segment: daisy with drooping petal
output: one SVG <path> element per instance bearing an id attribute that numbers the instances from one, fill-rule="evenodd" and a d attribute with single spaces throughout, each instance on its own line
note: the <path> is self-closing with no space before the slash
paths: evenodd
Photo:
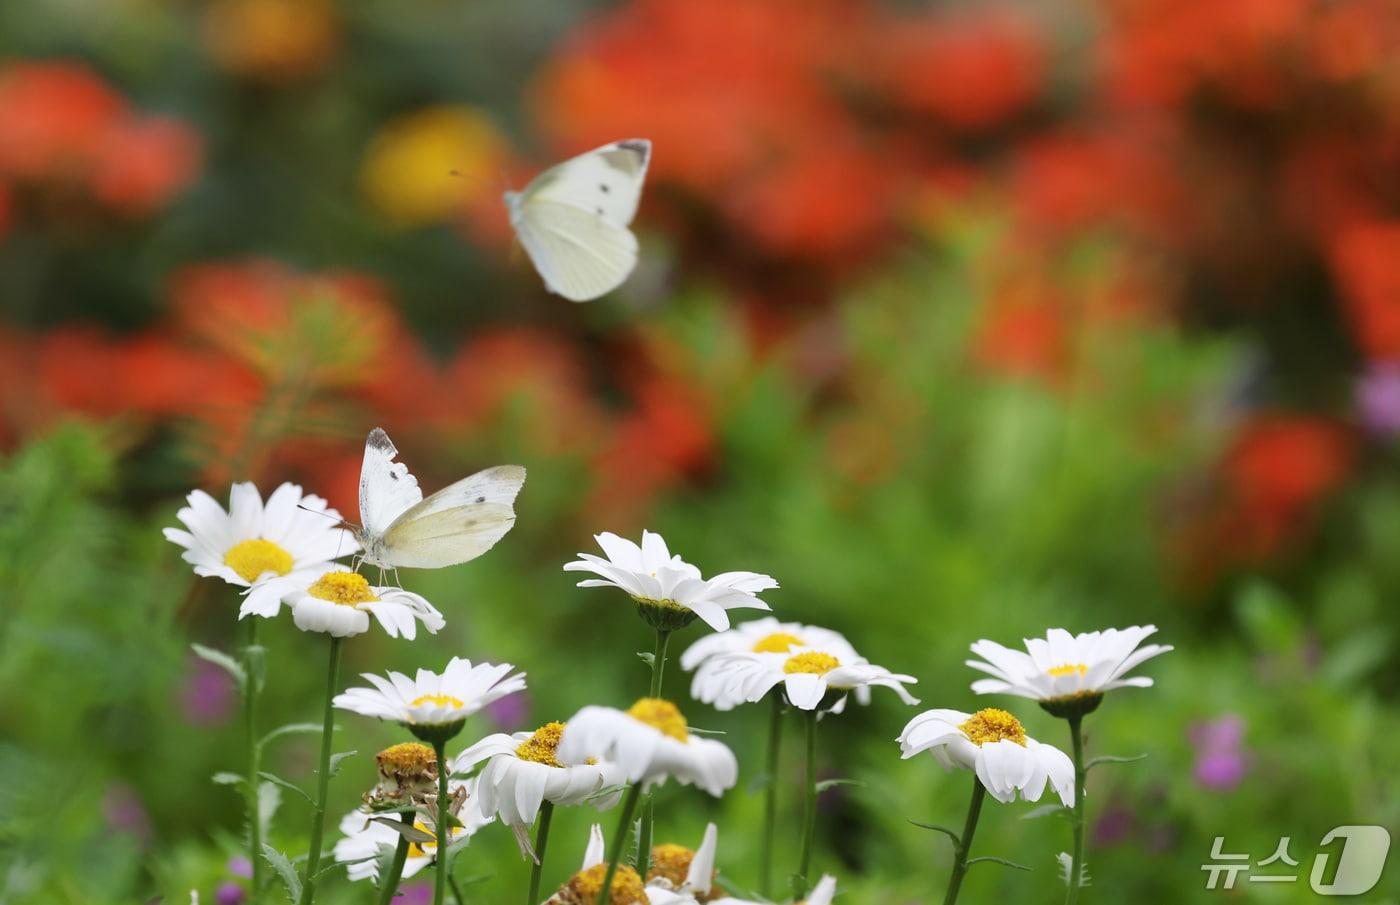
<path id="1" fill-rule="evenodd" d="M 358 546 L 349 532 L 341 528 L 341 515 L 318 496 L 303 493 L 300 485 L 282 483 L 264 502 L 252 482 L 232 484 L 227 513 L 209 494 L 197 489 L 187 496 L 188 505 L 177 512 L 177 518 L 188 530 L 165 528 L 164 537 L 185 549 L 182 557 L 201 576 L 222 578 L 225 582 L 248 590 L 240 609 L 240 618 L 250 614 L 269 617 L 277 615 L 281 601 L 280 586 L 270 580 L 294 575 L 313 578 L 337 558 L 357 552 Z"/>
<path id="2" fill-rule="evenodd" d="M 1006 693 L 1037 700 L 1044 710 L 1069 722 L 1075 789 L 1074 793 L 1073 850 L 1067 875 L 1071 880 L 1069 899 L 1074 902 L 1084 874 L 1084 830 L 1086 823 L 1084 800 L 1083 718 L 1098 708 L 1106 692 L 1125 687 L 1148 687 L 1154 683 L 1150 677 L 1126 675 L 1143 662 L 1173 649 L 1171 645 L 1141 645 L 1157 629 L 1150 625 L 1090 632 L 1073 635 L 1063 629 L 1049 629 L 1044 639 L 1025 639 L 1026 652 L 1012 650 L 985 639 L 975 642 L 970 649 L 984 660 L 969 660 L 966 664 L 993 677 L 975 681 L 971 688 L 979 694 Z"/>
<path id="3" fill-rule="evenodd" d="M 615 764 L 590 756 L 581 764 L 565 765 L 556 758 L 565 723 L 551 722 L 532 732 L 492 734 L 463 751 L 454 762 L 453 773 L 466 772 L 480 762 L 487 761 L 480 773 L 480 803 L 485 812 L 496 815 L 508 826 L 529 826 L 533 824 L 543 803 L 570 806 L 587 802 L 602 810 L 612 807 L 618 800 L 618 794 L 593 797 L 601 790 L 621 782 L 621 771 Z"/>
<path id="4" fill-rule="evenodd" d="M 685 717 L 673 703 L 659 698 L 642 698 L 626 711 L 600 706 L 584 707 L 566 723 L 556 753 L 561 763 L 579 764 L 594 756 L 613 762 L 620 768 L 624 781 L 640 785 L 660 783 L 673 776 L 682 784 L 694 785 L 717 797 L 737 783 L 737 762 L 731 750 L 721 742 L 696 736 L 690 732 Z"/>
<path id="5" fill-rule="evenodd" d="M 449 738 L 459 730 L 466 718 L 502 697 L 526 689 L 525 673 L 510 674 L 514 667 L 510 664 L 471 663 L 468 659 L 454 657 L 440 675 L 420 668 L 414 677 L 391 671 L 386 678 L 370 673 L 361 674 L 373 687 L 352 688 L 334 697 L 333 707 L 369 716 L 401 723 L 416 734 L 426 733 L 430 743 L 446 729 L 453 729 Z"/>
<path id="6" fill-rule="evenodd" d="M 416 638 L 416 623 L 421 621 L 427 630 L 435 635 L 446 623 L 439 611 L 420 595 L 395 587 L 374 587 L 358 572 L 335 570 L 312 576 L 299 582 L 291 582 L 290 577 L 270 582 L 284 587 L 284 600 L 291 607 L 294 624 L 303 631 L 324 633 L 340 639 L 368 632 L 371 614 L 390 637 Z"/>
<path id="7" fill-rule="evenodd" d="M 761 653 L 742 653 L 717 656 L 708 662 L 712 665 L 705 679 L 714 686 L 701 691 L 717 700 L 732 698 L 756 703 L 781 683 L 788 702 L 801 711 L 814 711 L 826 701 L 826 709 L 839 712 L 843 709 L 847 693 L 877 687 L 890 688 L 904 703 L 912 705 L 919 703 L 903 686 L 918 682 L 913 676 L 895 673 L 859 658 L 852 662 L 845 662 L 838 656 L 823 650 L 793 647 L 786 655 L 778 656 Z"/>
<path id="8" fill-rule="evenodd" d="M 1013 802 L 1019 796 L 1027 801 L 1038 801 L 1048 783 L 1068 808 L 1074 804 L 1074 771 L 1072 762 L 1064 752 L 1027 736 L 1019 720 L 1006 711 L 989 708 L 972 714 L 946 709 L 929 710 L 917 716 L 907 724 L 899 738 L 902 754 L 905 760 L 927 750 L 944 769 L 960 767 L 974 771 L 991 796 L 1001 802 Z"/>
<path id="9" fill-rule="evenodd" d="M 345 815 L 338 826 L 343 837 L 334 846 L 333 854 L 335 861 L 346 866 L 348 878 L 353 881 L 368 879 L 379 882 L 379 861 L 387 852 L 397 848 L 401 837 L 399 832 L 383 821 L 393 822 L 400 818 L 391 813 L 376 815 L 357 809 Z M 450 781 L 453 799 L 463 799 L 468 803 L 455 814 L 461 826 L 453 826 L 450 831 L 449 855 L 466 845 L 469 839 L 494 819 L 470 804 L 475 797 L 474 781 Z M 400 879 L 409 879 L 435 861 L 436 851 L 436 833 L 431 821 L 418 816 L 412 824 L 414 831 L 433 837 L 434 841 L 414 842 L 407 846 Z"/>
<path id="10" fill-rule="evenodd" d="M 970 649 L 983 660 L 968 660 L 966 664 L 994 677 L 975 681 L 971 688 L 978 694 L 1005 693 L 1037 700 L 1054 714 L 1057 709 L 1077 709 L 1084 713 L 1091 711 L 1105 692 L 1124 687 L 1148 687 L 1154 683 L 1150 677 L 1125 675 L 1143 662 L 1173 649 L 1170 645 L 1139 645 L 1158 630 L 1149 625 L 1084 633 L 1073 635 L 1062 629 L 1050 629 L 1044 639 L 1025 639 L 1026 652 L 1012 650 L 986 639 L 974 643 Z"/>
<path id="11" fill-rule="evenodd" d="M 823 875 L 806 899 L 794 905 L 831 905 L 836 892 L 836 879 L 830 875 Z M 724 897 L 711 900 L 710 905 L 766 905 L 766 903 L 729 897 Z"/>
<path id="12" fill-rule="evenodd" d="M 533 862 L 528 900 L 537 900 L 554 805 L 572 806 L 588 803 L 603 811 L 616 805 L 621 791 L 603 791 L 621 783 L 621 771 L 614 763 L 589 756 L 582 764 L 568 765 L 557 760 L 557 751 L 565 724 L 551 721 L 533 733 L 493 734 L 464 750 L 454 762 L 453 773 L 465 772 L 483 761 L 487 762 L 479 774 L 478 806 L 486 813 L 496 815 L 515 835 L 523 854 Z M 528 830 L 538 819 L 538 831 L 532 847 L 528 835 Z"/>
<path id="13" fill-rule="evenodd" d="M 647 621 L 660 630 L 672 630 L 683 627 L 698 617 L 715 631 L 729 629 L 727 610 L 738 608 L 770 609 L 756 594 L 778 587 L 778 583 L 768 575 L 746 571 L 726 572 L 705 580 L 697 567 L 670 553 L 664 540 L 659 534 L 644 530 L 641 546 L 608 531 L 594 537 L 608 558 L 580 552 L 578 560 L 565 564 L 564 570 L 591 572 L 601 577 L 579 581 L 578 587 L 616 587 L 630 595 Z"/>

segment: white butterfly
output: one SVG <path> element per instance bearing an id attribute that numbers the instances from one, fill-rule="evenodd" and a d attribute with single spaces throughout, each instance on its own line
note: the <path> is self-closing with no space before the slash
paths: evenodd
<path id="1" fill-rule="evenodd" d="M 393 461 L 399 452 L 383 429 L 375 428 L 367 437 L 359 488 L 359 499 L 362 527 L 351 528 L 362 549 L 362 560 L 382 568 L 438 568 L 467 562 L 486 552 L 510 530 L 515 520 L 513 503 L 527 476 L 522 466 L 506 465 L 488 468 L 444 488 L 426 499 L 406 465 Z"/>
<path id="2" fill-rule="evenodd" d="M 638 241 L 628 227 L 636 213 L 652 147 L 647 139 L 631 139 L 615 142 L 577 156 L 541 173 L 521 192 L 505 192 L 505 200 L 515 232 L 550 291 L 577 302 L 593 300 L 618 287 L 630 274 L 638 259 Z"/>

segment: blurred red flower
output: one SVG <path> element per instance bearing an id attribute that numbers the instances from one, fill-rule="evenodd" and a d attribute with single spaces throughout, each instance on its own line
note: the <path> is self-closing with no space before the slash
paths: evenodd
<path id="1" fill-rule="evenodd" d="M 1400 359 L 1400 221 L 1362 223 L 1342 231 L 1332 243 L 1331 262 L 1357 342 L 1368 356 L 1374 359 Z"/>
<path id="2" fill-rule="evenodd" d="M 104 205 L 130 215 L 143 215 L 161 207 L 192 180 L 199 170 L 201 161 L 201 143 L 197 134 L 179 121 L 168 118 L 152 117 L 125 121 L 112 127 L 97 144 L 89 178 L 93 194 Z"/>
<path id="3" fill-rule="evenodd" d="M 13 62 L 0 71 L 0 172 L 14 179 L 35 180 L 63 177 L 86 171 L 97 145 L 127 112 L 126 100 L 83 64 L 60 62 Z"/>
<path id="4" fill-rule="evenodd" d="M 922 114 L 931 115 L 956 128 L 974 130 L 994 126 L 1019 113 L 1035 100 L 1046 75 L 1045 49 L 1037 29 L 1005 8 L 984 13 L 914 19 L 892 18 L 882 22 L 874 34 L 868 64 L 874 68 L 874 80 L 896 104 Z"/>

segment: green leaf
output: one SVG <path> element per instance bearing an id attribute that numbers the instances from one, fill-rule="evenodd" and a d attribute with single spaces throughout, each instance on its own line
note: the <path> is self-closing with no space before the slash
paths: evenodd
<path id="1" fill-rule="evenodd" d="M 1023 815 L 1020 819 L 1025 820 L 1030 820 L 1039 819 L 1048 816 L 1065 816 L 1071 814 L 1072 810 L 1057 803 L 1051 803 L 1036 807 Z"/>
<path id="2" fill-rule="evenodd" d="M 959 834 L 950 828 L 941 825 L 925 823 L 917 821 L 911 820 L 909 822 L 918 827 L 942 833 L 946 835 L 951 839 L 955 846 L 961 845 L 961 840 Z"/>
<path id="3" fill-rule="evenodd" d="M 1084 769 L 1086 774 L 1095 767 L 1104 764 L 1122 764 L 1131 763 L 1143 760 L 1147 758 L 1147 753 L 1135 756 L 1128 757 L 1108 756 L 1099 756 L 1092 759 L 1087 763 Z"/>
<path id="4" fill-rule="evenodd" d="M 655 659 L 654 653 L 650 652 L 637 652 L 637 656 L 649 667 L 654 667 Z"/>
<path id="5" fill-rule="evenodd" d="M 246 688 L 246 674 L 242 666 L 227 654 L 196 643 L 190 645 L 195 655 L 206 661 L 219 666 L 233 677 L 241 690 Z"/>
<path id="6" fill-rule="evenodd" d="M 357 749 L 349 751 L 336 753 L 332 755 L 329 761 L 329 768 L 328 775 L 332 777 L 336 775 L 342 762 L 358 753 Z"/>
<path id="7" fill-rule="evenodd" d="M 1002 858 L 993 856 L 981 856 L 967 860 L 968 866 L 981 862 L 985 862 L 998 864 L 1007 867 L 1028 872 L 1032 870 L 1030 867 Z"/>
<path id="8" fill-rule="evenodd" d="M 624 784 L 615 784 L 603 788 L 584 799 L 590 803 L 612 795 L 624 793 L 628 788 L 628 785 Z"/>
<path id="9" fill-rule="evenodd" d="M 727 731 L 701 728 L 688 725 L 687 730 L 689 733 L 704 736 L 723 736 L 727 735 Z"/>
<path id="10" fill-rule="evenodd" d="M 221 771 L 212 775 L 211 779 L 215 784 L 236 786 L 244 784 L 245 778 L 240 774 L 225 771 Z"/>
<path id="11" fill-rule="evenodd" d="M 282 881 L 290 901 L 294 903 L 300 899 L 302 888 L 302 884 L 293 865 L 286 856 L 270 845 L 264 844 L 262 848 L 263 857 Z"/>
<path id="12" fill-rule="evenodd" d="M 311 734 L 323 732 L 323 725 L 315 723 L 303 722 L 301 723 L 290 723 L 273 729 L 263 736 L 259 743 L 260 748 L 265 746 L 275 739 L 292 734 Z"/>
<path id="13" fill-rule="evenodd" d="M 834 778 L 817 782 L 816 789 L 819 793 L 835 787 L 842 786 L 865 787 L 867 783 L 857 780 L 845 778 Z"/>
<path id="14" fill-rule="evenodd" d="M 388 827 L 411 842 L 421 845 L 435 842 L 435 836 L 401 820 L 384 817 L 371 818 L 370 822 L 381 824 Z"/>
<path id="15" fill-rule="evenodd" d="M 260 771 L 258 775 L 263 779 L 275 786 L 295 792 L 314 806 L 315 802 L 309 794 L 297 785 L 272 773 L 264 771 Z"/>

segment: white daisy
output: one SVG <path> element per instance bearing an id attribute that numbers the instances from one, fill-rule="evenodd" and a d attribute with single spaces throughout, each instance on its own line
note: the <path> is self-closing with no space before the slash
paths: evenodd
<path id="1" fill-rule="evenodd" d="M 836 891 L 836 879 L 830 875 L 823 875 L 806 899 L 802 900 L 794 905 L 831 905 Z M 729 897 L 710 900 L 709 905 L 768 905 L 766 903 Z"/>
<path id="2" fill-rule="evenodd" d="M 188 530 L 165 528 L 164 537 L 185 549 L 182 558 L 193 566 L 197 575 L 221 578 L 230 584 L 249 589 L 240 609 L 240 618 L 249 614 L 271 617 L 278 613 L 281 601 L 280 585 L 271 584 L 271 579 L 301 575 L 310 581 L 338 557 L 351 554 L 359 549 L 351 534 L 343 528 L 340 514 L 317 495 L 303 495 L 301 486 L 284 482 L 264 502 L 252 482 L 232 484 L 227 513 L 209 494 L 197 489 L 187 496 L 188 505 L 177 512 L 177 518 Z"/>
<path id="3" fill-rule="evenodd" d="M 1093 710 L 1104 692 L 1127 686 L 1146 687 L 1154 684 L 1150 677 L 1125 677 L 1126 673 L 1150 658 L 1172 650 L 1171 646 L 1156 645 L 1138 646 L 1157 630 L 1150 625 L 1083 633 L 1074 636 L 1062 629 L 1050 629 L 1044 639 L 1025 639 L 1026 652 L 1012 650 L 984 638 L 971 645 L 971 650 L 984 660 L 968 660 L 966 664 L 994 677 L 973 682 L 972 690 L 977 693 L 1007 693 L 1040 701 L 1052 713 L 1075 700 L 1083 703 L 1082 712 Z"/>
<path id="4" fill-rule="evenodd" d="M 304 631 L 325 633 L 341 638 L 368 632 L 371 614 L 391 637 L 416 638 L 416 622 L 421 621 L 430 633 L 436 633 L 446 624 L 442 615 L 423 596 L 394 587 L 372 587 L 360 573 L 342 570 L 322 573 L 305 573 L 295 579 L 291 576 L 269 580 L 268 585 L 282 588 L 282 599 L 291 607 L 294 624 Z"/>
<path id="5" fill-rule="evenodd" d="M 580 552 L 578 560 L 566 564 L 563 570 L 592 572 L 602 578 L 579 581 L 578 587 L 616 587 L 628 593 L 638 605 L 640 611 L 656 628 L 668 630 L 683 627 L 697 616 L 717 632 L 729 629 L 728 609 L 743 608 L 768 610 L 769 606 L 755 595 L 779 586 L 771 576 L 752 572 L 726 572 L 704 580 L 698 568 L 671 554 L 660 534 L 644 531 L 641 546 L 607 531 L 594 537 L 608 558 Z"/>
<path id="6" fill-rule="evenodd" d="M 849 662 L 825 650 L 794 648 L 784 655 L 748 652 L 716 656 L 706 663 L 704 681 L 706 685 L 696 697 L 715 699 L 716 706 L 733 699 L 749 702 L 759 701 L 781 683 L 789 703 L 802 710 L 813 711 L 826 702 L 825 709 L 839 712 L 844 708 L 847 692 L 867 690 L 872 687 L 885 687 L 894 691 L 904 703 L 912 705 L 919 703 L 903 686 L 918 682 L 913 676 L 892 673 L 886 668 L 869 663 L 861 657 Z M 703 681 L 697 673 L 696 683 Z"/>
<path id="7" fill-rule="evenodd" d="M 654 846 L 649 855 L 646 881 L 649 892 L 653 890 L 678 895 L 683 901 L 709 902 L 716 875 L 717 826 L 709 822 L 699 848 L 694 850 L 675 844 L 662 844 Z"/>
<path id="8" fill-rule="evenodd" d="M 658 783 L 673 775 L 681 784 L 692 784 L 717 797 L 737 783 L 737 762 L 731 750 L 719 741 L 698 737 L 690 732 L 684 716 L 673 703 L 659 698 L 642 698 L 626 711 L 600 706 L 586 706 L 567 722 L 557 752 L 560 763 L 578 764 L 595 755 L 619 765 L 626 783 Z"/>
<path id="9" fill-rule="evenodd" d="M 810 648 L 834 654 L 843 663 L 862 661 L 853 647 L 840 633 L 824 628 L 796 623 L 784 623 L 771 616 L 741 624 L 727 631 L 706 635 L 689 647 L 680 657 L 680 664 L 684 670 L 696 670 L 691 687 L 692 697 L 725 712 L 745 702 L 720 668 L 720 661 L 725 655 L 742 653 L 760 655 L 782 663 L 793 648 Z M 862 704 L 869 704 L 869 687 L 863 686 L 856 690 L 857 701 Z"/>
<path id="10" fill-rule="evenodd" d="M 348 877 L 353 881 L 368 879 L 377 881 L 380 857 L 396 848 L 400 837 L 398 832 L 382 821 L 394 822 L 400 819 L 396 813 L 370 814 L 358 809 L 345 815 L 338 826 L 344 837 L 337 841 L 333 853 L 336 862 L 346 865 Z M 449 851 L 454 852 L 466 845 L 469 839 L 483 827 L 491 823 L 494 818 L 484 814 L 472 804 L 476 797 L 475 780 L 465 782 L 455 781 L 448 784 L 453 795 L 465 794 L 467 803 L 456 815 L 463 826 L 451 827 Z M 401 877 L 406 880 L 434 862 L 436 852 L 436 841 L 410 844 Z M 436 838 L 436 827 L 431 820 L 420 816 L 414 822 L 414 829 Z"/>
<path id="11" fill-rule="evenodd" d="M 390 671 L 387 679 L 369 672 L 361 675 L 375 687 L 351 688 L 335 697 L 332 702 L 335 707 L 369 716 L 400 722 L 422 738 L 424 732 L 436 736 L 438 729 L 446 730 L 449 736 L 455 734 L 465 719 L 496 700 L 526 688 L 524 673 L 509 675 L 514 667 L 510 664 L 472 663 L 464 658 L 453 658 L 441 675 L 421 668 L 414 677 Z"/>
<path id="12" fill-rule="evenodd" d="M 484 760 L 486 764 L 479 774 L 479 803 L 484 812 L 496 815 L 509 827 L 527 827 L 535 823 L 542 801 L 568 806 L 590 803 L 602 811 L 616 804 L 620 793 L 593 797 L 603 789 L 621 783 L 621 771 L 614 763 L 603 761 L 568 766 L 557 760 L 557 749 L 566 724 L 551 722 L 532 733 L 492 734 L 466 749 L 453 762 L 453 773 L 465 772 Z"/>
<path id="13" fill-rule="evenodd" d="M 1047 783 L 1052 786 L 1066 808 L 1074 805 L 1075 768 L 1069 757 L 1058 749 L 1028 737 L 1019 721 L 1007 711 L 990 708 L 972 714 L 946 709 L 929 710 L 917 716 L 907 724 L 899 738 L 903 757 L 907 759 L 927 750 L 946 770 L 956 766 L 973 770 L 988 793 L 999 801 L 1012 802 L 1019 794 L 1026 801 L 1038 801 Z"/>

